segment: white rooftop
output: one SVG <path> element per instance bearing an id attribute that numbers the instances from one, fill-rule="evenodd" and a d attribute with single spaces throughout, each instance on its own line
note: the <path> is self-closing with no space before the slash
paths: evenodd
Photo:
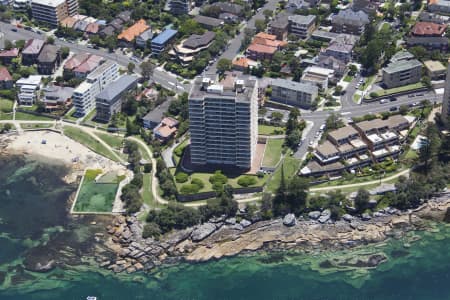
<path id="1" fill-rule="evenodd" d="M 40 84 L 42 77 L 43 76 L 37 75 L 31 75 L 27 78 L 23 78 L 19 79 L 16 83 L 17 86 L 28 85 L 34 85 L 36 86 Z"/>
<path id="2" fill-rule="evenodd" d="M 376 134 L 371 134 L 367 136 L 367 140 L 368 139 L 373 143 L 375 144 L 378 143 L 382 142 L 383 140 L 381 137 Z"/>
<path id="3" fill-rule="evenodd" d="M 92 84 L 85 81 L 83 81 L 76 89 L 75 87 L 74 93 L 78 93 L 82 94 L 89 90 Z"/>
<path id="4" fill-rule="evenodd" d="M 351 140 L 350 143 L 353 147 L 358 148 L 362 148 L 367 146 L 365 142 L 364 142 L 360 139 L 353 139 L 355 140 Z"/>
<path id="5" fill-rule="evenodd" d="M 35 3 L 41 5 L 52 7 L 56 7 L 60 5 L 65 3 L 67 1 L 65 0 L 32 0 L 32 3 Z"/>
<path id="6" fill-rule="evenodd" d="M 397 135 L 395 133 L 391 132 L 387 131 L 389 132 L 382 133 L 381 136 L 384 140 L 388 140 L 397 138 Z"/>
<path id="7" fill-rule="evenodd" d="M 334 74 L 334 70 L 320 67 L 314 66 L 310 66 L 306 68 L 304 72 L 307 73 L 320 75 L 329 77 L 333 75 Z"/>
<path id="8" fill-rule="evenodd" d="M 378 157 L 389 154 L 389 152 L 387 150 L 383 148 L 384 149 L 380 149 L 373 152 L 371 153 L 376 157 Z"/>
<path id="9" fill-rule="evenodd" d="M 400 151 L 400 146 L 398 145 L 392 145 L 394 146 L 390 146 L 389 149 L 390 152 L 393 153 Z"/>

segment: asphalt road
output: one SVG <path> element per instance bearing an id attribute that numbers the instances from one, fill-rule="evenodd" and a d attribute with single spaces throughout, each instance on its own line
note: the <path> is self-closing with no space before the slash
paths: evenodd
<path id="1" fill-rule="evenodd" d="M 255 21 L 258 19 L 266 19 L 262 12 L 265 10 L 269 10 L 273 11 L 277 8 L 277 4 L 281 1 L 279 0 L 269 0 L 259 11 L 248 20 L 246 24 L 242 29 L 239 34 L 238 34 L 229 42 L 228 47 L 217 59 L 211 66 L 208 71 L 208 73 L 217 73 L 217 63 L 220 59 L 225 58 L 231 60 L 238 54 L 243 40 L 245 35 L 245 28 L 255 29 Z"/>
<path id="2" fill-rule="evenodd" d="M 93 54 L 115 61 L 122 66 L 127 67 L 130 62 L 137 64 L 133 61 L 125 55 L 118 54 L 109 52 L 104 49 L 96 49 L 90 48 L 84 45 L 79 44 L 61 40 L 55 37 L 55 45 L 63 47 L 69 47 L 73 53 L 88 53 Z M 40 34 L 35 32 L 16 27 L 16 26 L 4 22 L 0 22 L 0 31 L 5 34 L 5 38 L 11 41 L 16 40 L 41 39 L 46 40 L 47 37 L 44 31 Z M 136 73 L 140 73 L 140 68 L 136 66 L 135 71 Z M 14 27 L 17 31 L 11 31 Z"/>

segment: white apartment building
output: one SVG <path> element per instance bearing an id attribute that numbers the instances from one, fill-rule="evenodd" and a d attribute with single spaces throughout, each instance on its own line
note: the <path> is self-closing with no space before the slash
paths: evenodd
<path id="1" fill-rule="evenodd" d="M 66 0 L 32 0 L 31 5 L 33 19 L 40 22 L 44 22 L 49 24 L 52 26 L 57 27 L 61 21 L 69 16 L 68 12 L 68 8 Z"/>
<path id="2" fill-rule="evenodd" d="M 315 84 L 311 83 L 301 83 L 279 78 L 275 78 L 277 79 L 273 79 L 271 84 L 272 88 L 271 100 L 282 104 L 294 106 L 306 109 L 309 109 L 318 96 L 319 88 Z"/>
<path id="3" fill-rule="evenodd" d="M 85 115 L 92 111 L 96 107 L 95 97 L 110 83 L 116 80 L 119 76 L 119 68 L 118 63 L 108 60 L 100 65 L 86 77 L 86 80 L 77 87 L 74 91 L 73 95 L 73 99 L 74 105 L 76 109 L 76 113 L 81 116 Z"/>
<path id="4" fill-rule="evenodd" d="M 42 76 L 38 75 L 32 75 L 27 78 L 21 78 L 16 82 L 16 86 L 19 90 L 17 95 L 18 101 L 20 105 L 31 106 L 36 102 L 37 96 L 37 92 L 40 88 Z"/>
<path id="5" fill-rule="evenodd" d="M 257 80 L 251 79 L 241 79 L 227 78 L 222 82 L 217 83 L 206 77 L 196 77 L 189 96 L 189 109 L 191 144 L 190 148 L 191 154 L 191 162 L 195 165 L 204 165 L 208 164 L 250 169 L 256 148 L 258 131 L 257 116 L 258 106 L 258 100 L 257 96 L 258 84 Z"/>

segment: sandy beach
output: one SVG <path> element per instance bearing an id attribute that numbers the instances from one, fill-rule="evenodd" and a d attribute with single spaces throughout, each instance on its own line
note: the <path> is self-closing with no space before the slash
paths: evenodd
<path id="1" fill-rule="evenodd" d="M 6 148 L 3 151 L 10 154 L 23 154 L 27 156 L 40 156 L 52 160 L 59 161 L 71 166 L 74 171 L 82 171 L 88 167 L 93 169 L 98 168 L 107 171 L 114 170 L 124 174 L 126 170 L 124 166 L 116 162 L 110 160 L 92 151 L 83 145 L 63 135 L 50 131 L 39 131 L 25 132 L 19 135 L 8 135 L 0 136 L 0 142 L 7 142 Z"/>

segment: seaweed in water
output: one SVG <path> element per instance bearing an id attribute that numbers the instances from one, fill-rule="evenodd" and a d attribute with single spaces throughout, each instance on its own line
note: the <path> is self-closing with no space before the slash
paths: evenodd
<path id="1" fill-rule="evenodd" d="M 270 264 L 279 263 L 285 261 L 285 256 L 281 253 L 270 253 L 269 255 L 264 257 L 258 258 L 258 261 L 264 264 Z"/>

